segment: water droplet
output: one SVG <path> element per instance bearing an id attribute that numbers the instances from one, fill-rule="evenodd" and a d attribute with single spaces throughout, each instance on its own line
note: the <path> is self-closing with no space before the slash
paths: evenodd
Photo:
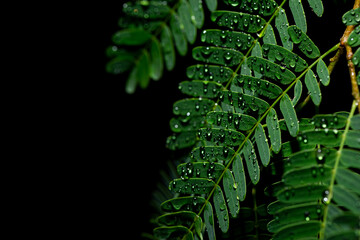
<path id="1" fill-rule="evenodd" d="M 308 211 L 306 211 L 305 210 L 304 215 L 306 221 L 310 221 L 310 212 Z"/>

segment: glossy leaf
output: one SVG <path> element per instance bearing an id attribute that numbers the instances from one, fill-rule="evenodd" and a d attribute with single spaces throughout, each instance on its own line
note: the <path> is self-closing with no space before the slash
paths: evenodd
<path id="1" fill-rule="evenodd" d="M 135 64 L 135 66 L 131 72 L 128 79 L 126 83 L 126 92 L 130 94 L 135 92 L 135 88 L 139 83 L 140 87 L 145 88 L 148 84 L 150 79 L 149 74 L 149 57 L 148 52 L 144 51 L 140 58 Z"/>
<path id="2" fill-rule="evenodd" d="M 218 186 L 216 186 L 213 196 L 214 206 L 216 214 L 218 220 L 219 226 L 222 232 L 225 233 L 228 231 L 229 227 L 229 218 L 228 211 L 224 197 L 221 188 Z"/>
<path id="3" fill-rule="evenodd" d="M 249 130 L 255 125 L 256 121 L 256 119 L 248 115 L 236 113 L 224 112 L 209 112 L 207 115 L 207 122 L 210 124 L 219 128 L 226 129 L 230 129 L 240 131 L 245 131 Z"/>
<path id="4" fill-rule="evenodd" d="M 319 85 L 315 76 L 315 75 L 311 69 L 306 73 L 305 78 L 305 84 L 308 90 L 312 100 L 315 105 L 318 106 L 320 105 L 322 97 Z"/>
<path id="5" fill-rule="evenodd" d="M 360 161 L 356 160 L 359 159 L 360 159 L 360 151 L 353 150 L 349 149 L 343 149 L 341 157 L 341 164 L 342 164 L 347 167 L 350 167 L 360 169 Z"/>
<path id="6" fill-rule="evenodd" d="M 302 85 L 301 81 L 297 81 L 294 88 L 294 99 L 292 101 L 293 106 L 296 106 L 297 103 L 300 99 L 302 92 Z"/>
<path id="7" fill-rule="evenodd" d="M 285 66 L 289 69 L 290 69 L 296 72 L 301 72 L 306 69 L 308 65 L 305 60 L 301 58 L 296 54 L 280 46 L 269 44 L 264 44 L 262 48 L 264 55 L 264 57 L 266 57 L 270 60 Z"/>
<path id="8" fill-rule="evenodd" d="M 226 199 L 227 205 L 228 203 L 228 208 L 232 217 L 236 217 L 238 215 L 240 208 L 239 199 L 238 201 L 237 193 L 236 188 L 237 190 L 237 184 L 236 184 L 233 176 L 229 169 L 227 169 L 224 174 L 223 179 L 223 188 L 225 193 Z"/>
<path id="9" fill-rule="evenodd" d="M 209 239 L 210 240 L 215 240 L 216 238 L 214 223 L 214 218 L 212 206 L 210 203 L 211 202 L 207 202 L 205 206 L 204 215 L 204 220 L 208 235 Z"/>
<path id="10" fill-rule="evenodd" d="M 327 191 L 327 186 L 319 185 L 306 185 L 297 187 L 292 188 L 288 188 L 290 187 L 284 189 L 278 193 L 277 198 L 281 201 L 287 203 L 298 203 L 314 201 L 316 202 L 317 200 L 322 199 L 325 192 L 326 189 Z"/>
<path id="11" fill-rule="evenodd" d="M 352 9 L 344 14 L 342 17 L 342 22 L 346 25 L 356 25 L 360 23 L 360 8 L 355 8 L 357 9 Z"/>
<path id="12" fill-rule="evenodd" d="M 356 114 L 358 115 L 353 116 L 351 119 L 350 127 L 355 130 L 360 130 L 360 114 Z"/>
<path id="13" fill-rule="evenodd" d="M 236 155 L 232 166 L 232 169 L 235 181 L 236 186 L 237 196 L 238 196 L 240 201 L 242 201 L 245 199 L 246 193 L 246 188 L 247 190 L 246 183 L 246 179 L 243 164 L 242 160 L 240 156 L 241 155 Z"/>
<path id="14" fill-rule="evenodd" d="M 211 12 L 215 11 L 217 7 L 217 0 L 205 0 L 206 4 L 208 8 Z"/>
<path id="15" fill-rule="evenodd" d="M 189 116 L 191 117 L 184 116 L 180 116 L 176 118 L 172 118 L 170 121 L 170 126 L 172 131 L 175 132 L 194 131 L 195 131 L 200 128 L 205 126 L 205 118 L 202 116 Z"/>
<path id="16" fill-rule="evenodd" d="M 191 20 L 191 15 L 190 6 L 188 2 L 186 1 L 181 1 L 178 11 L 179 17 L 182 24 L 180 27 L 183 31 L 186 37 L 187 41 L 191 44 L 193 44 L 195 42 L 197 33 L 197 29 L 193 24 Z"/>
<path id="17" fill-rule="evenodd" d="M 226 30 L 209 29 L 203 31 L 201 37 L 201 41 L 219 47 L 224 47 L 233 49 L 241 51 L 244 51 L 248 50 L 251 46 L 254 39 L 250 34 L 245 33 Z"/>
<path id="18" fill-rule="evenodd" d="M 235 112 L 245 114 L 252 116 L 256 118 L 261 115 L 269 108 L 269 104 L 263 100 L 259 98 L 252 96 L 240 93 L 228 91 L 222 91 L 219 96 L 219 97 L 223 104 L 223 108 L 227 106 L 227 107 L 236 109 L 235 110 Z"/>
<path id="19" fill-rule="evenodd" d="M 360 180 L 360 175 L 357 173 L 352 171 L 345 168 L 338 168 L 336 174 L 336 183 L 360 195 L 360 190 L 359 186 Z"/>
<path id="20" fill-rule="evenodd" d="M 268 81 L 253 77 L 244 75 L 237 75 L 234 80 L 235 85 L 240 87 L 240 88 L 252 93 L 256 96 L 262 96 L 266 97 L 270 99 L 274 99 L 278 97 L 282 92 L 282 89 L 276 85 Z"/>
<path id="21" fill-rule="evenodd" d="M 159 80 L 162 77 L 164 65 L 163 60 L 163 56 L 161 47 L 160 43 L 157 38 L 153 38 L 151 43 L 150 50 L 150 60 L 151 58 L 150 65 L 150 77 L 155 80 Z"/>
<path id="22" fill-rule="evenodd" d="M 175 51 L 173 43 L 172 36 L 171 32 L 168 26 L 165 25 L 161 33 L 161 45 L 163 50 L 164 58 L 165 65 L 168 71 L 170 71 L 174 68 L 175 64 Z"/>
<path id="23" fill-rule="evenodd" d="M 175 13 L 173 13 L 170 20 L 170 26 L 171 30 L 174 40 L 176 48 L 179 54 L 183 56 L 187 53 L 188 48 L 186 39 L 183 31 L 180 27 L 184 25 L 183 24 L 180 19 L 179 15 L 178 15 Z"/>
<path id="24" fill-rule="evenodd" d="M 188 116 L 195 116 L 204 115 L 208 112 L 211 111 L 215 103 L 212 100 L 208 99 L 197 99 L 193 98 L 195 99 L 186 99 L 180 100 L 174 103 L 173 108 L 173 112 L 175 115 Z"/>
<path id="25" fill-rule="evenodd" d="M 191 79 L 197 79 L 209 81 L 213 81 L 221 84 L 222 83 L 227 82 L 233 73 L 233 72 L 230 68 L 222 66 L 209 65 L 205 65 L 197 64 L 198 65 L 194 65 L 187 68 L 187 77 Z"/>
<path id="26" fill-rule="evenodd" d="M 204 23 L 204 12 L 201 0 L 189 0 L 190 7 L 191 11 L 192 14 L 191 19 L 196 27 L 199 29 L 202 28 L 202 27 Z"/>
<path id="27" fill-rule="evenodd" d="M 178 165 L 177 167 L 177 171 L 179 175 L 182 179 L 187 179 L 195 177 L 198 178 L 207 178 L 216 181 L 220 175 L 221 175 L 225 168 L 222 164 L 214 162 L 211 163 L 207 162 L 196 162 L 192 163 L 190 162 L 188 163 L 183 163 Z"/>
<path id="28" fill-rule="evenodd" d="M 358 25 L 351 33 L 348 38 L 347 43 L 352 47 L 356 47 L 360 45 L 360 25 Z"/>
<path id="29" fill-rule="evenodd" d="M 120 45 L 136 46 L 144 44 L 148 41 L 149 41 L 152 35 L 149 32 L 142 29 L 125 29 L 120 31 L 119 31 L 113 35 L 112 40 L 115 44 Z"/>
<path id="30" fill-rule="evenodd" d="M 265 77 L 269 78 L 282 84 L 288 84 L 293 81 L 296 77 L 292 72 L 285 68 L 279 65 L 264 59 L 252 56 L 247 59 L 247 63 L 250 69 L 251 69 L 260 73 Z"/>
<path id="31" fill-rule="evenodd" d="M 268 25 L 265 31 L 264 37 L 263 38 L 263 42 L 266 44 L 272 44 L 276 45 L 277 43 L 273 28 L 272 27 L 271 25 Z"/>
<path id="32" fill-rule="evenodd" d="M 322 0 L 308 0 L 310 6 L 314 12 L 318 17 L 321 17 L 323 15 L 324 9 L 322 2 Z"/>
<path id="33" fill-rule="evenodd" d="M 114 58 L 107 63 L 106 67 L 106 71 L 110 73 L 117 74 L 123 73 L 130 69 L 133 66 L 134 62 L 135 59 L 133 54 L 125 51 L 123 51 L 122 54 L 119 55 Z M 111 48 L 113 48 L 117 49 L 117 47 L 115 46 Z"/>
<path id="34" fill-rule="evenodd" d="M 317 166 L 310 166 L 312 167 L 307 167 L 296 169 L 289 171 L 285 174 L 284 174 L 282 179 L 285 184 L 289 186 L 294 186 L 298 185 L 309 184 L 317 182 L 322 183 L 327 183 L 330 181 L 332 168 L 331 167 Z"/>
<path id="35" fill-rule="evenodd" d="M 216 183 L 209 179 L 203 178 L 193 178 L 185 180 L 179 179 L 175 179 L 169 183 L 169 190 L 170 190 L 177 193 L 186 194 L 206 194 L 210 192 L 215 185 L 215 184 Z"/>
<path id="36" fill-rule="evenodd" d="M 338 205 L 346 208 L 356 214 L 359 214 L 360 216 L 360 206 L 359 204 L 360 200 L 359 196 L 352 192 L 351 192 L 343 187 L 338 185 L 334 185 L 333 190 L 333 197 L 335 201 Z"/>
<path id="37" fill-rule="evenodd" d="M 241 61 L 244 55 L 240 52 L 230 49 L 226 49 L 218 47 L 195 47 L 192 51 L 192 55 L 194 59 L 202 62 L 209 63 L 218 64 L 226 66 L 231 66 L 238 65 Z"/>
<path id="38" fill-rule="evenodd" d="M 299 125 L 296 113 L 293 106 L 291 101 L 288 95 L 286 94 L 285 94 L 280 101 L 280 109 L 284 117 L 286 124 L 287 127 L 291 136 L 295 137 L 297 134 L 299 130 Z"/>
<path id="39" fill-rule="evenodd" d="M 219 162 L 225 165 L 230 161 L 235 152 L 232 148 L 228 147 L 220 146 L 202 146 L 194 149 L 191 153 L 191 159 L 197 161 L 204 162 L 202 161 L 215 162 Z"/>
<path id="40" fill-rule="evenodd" d="M 179 84 L 179 89 L 180 89 L 182 93 L 195 97 L 202 97 L 213 98 L 217 97 L 222 86 L 222 85 L 219 84 L 214 82 L 208 81 L 201 81 L 196 80 L 192 81 L 184 81 Z"/>
<path id="41" fill-rule="evenodd" d="M 277 15 L 275 19 L 275 25 L 279 33 L 282 43 L 283 47 L 291 51 L 293 48 L 293 44 L 290 40 L 290 37 L 288 31 L 289 24 L 286 15 L 285 10 L 281 8 Z"/>
<path id="42" fill-rule="evenodd" d="M 255 132 L 255 137 L 256 143 L 260 157 L 260 159 L 262 163 L 265 167 L 269 164 L 270 160 L 270 151 L 267 138 L 265 134 L 264 130 L 261 124 L 258 124 L 258 125 Z"/>
<path id="43" fill-rule="evenodd" d="M 317 65 L 316 70 L 317 74 L 319 77 L 321 83 L 325 86 L 329 85 L 330 79 L 330 75 L 327 67 L 325 63 L 322 59 L 320 59 Z"/>
<path id="44" fill-rule="evenodd" d="M 199 196 L 193 197 L 195 196 L 185 196 L 187 197 L 183 197 L 175 198 L 167 200 L 160 205 L 161 209 L 162 210 L 166 212 L 173 212 L 186 210 L 190 211 L 197 212 L 200 210 L 202 204 L 204 204 L 206 200 L 205 198 Z"/>
<path id="45" fill-rule="evenodd" d="M 305 34 L 307 31 L 307 23 L 304 10 L 302 4 L 301 0 L 289 0 L 289 6 L 296 24 Z"/>
<path id="46" fill-rule="evenodd" d="M 247 12 L 253 14 L 257 14 L 265 16 L 269 16 L 272 15 L 278 5 L 277 4 L 274 0 L 261 0 L 245 1 L 229 0 L 225 0 L 224 2 L 234 7 L 239 8 L 241 12 Z"/>
<path id="47" fill-rule="evenodd" d="M 280 151 L 281 147 L 281 132 L 279 126 L 279 122 L 277 116 L 276 111 L 272 108 L 269 112 L 266 118 L 266 122 L 269 135 L 271 143 L 272 150 L 276 153 L 277 153 Z"/>
<path id="48" fill-rule="evenodd" d="M 308 221 L 310 222 L 302 223 L 298 223 L 290 225 L 287 227 L 282 229 L 274 235 L 272 239 L 274 240 L 289 239 L 293 238 L 293 236 L 295 236 L 299 239 L 315 239 L 317 238 L 321 223 L 320 221 Z"/>
<path id="49" fill-rule="evenodd" d="M 288 29 L 289 34 L 291 38 L 291 39 L 294 43 L 299 45 L 298 48 L 308 57 L 313 59 L 318 57 L 320 56 L 320 52 L 318 48 L 313 42 L 301 29 L 296 26 L 290 26 Z"/>
<path id="50" fill-rule="evenodd" d="M 150 19 L 160 19 L 165 17 L 169 14 L 170 10 L 171 9 L 167 6 L 166 2 L 156 1 L 141 1 L 139 2 L 128 2 L 123 5 L 123 9 L 122 9 L 124 13 L 133 17 L 139 18 Z"/>
<path id="51" fill-rule="evenodd" d="M 235 131 L 226 129 L 210 128 L 203 128 L 198 130 L 198 137 L 206 143 L 211 146 L 217 145 L 230 146 L 236 146 L 240 144 L 245 138 L 245 137 L 242 133 Z"/>
<path id="52" fill-rule="evenodd" d="M 185 226 L 189 228 L 191 225 L 196 215 L 194 212 L 188 211 L 180 211 L 178 212 L 165 214 L 157 218 L 157 222 L 158 224 L 168 226 L 181 225 Z"/>
<path id="53" fill-rule="evenodd" d="M 173 135 L 167 138 L 166 143 L 166 147 L 171 150 L 183 149 L 194 145 L 196 141 L 196 132 L 192 131 L 185 131 L 177 134 L 173 134 Z"/>
<path id="54" fill-rule="evenodd" d="M 254 149 L 253 144 L 250 142 L 252 141 L 247 140 L 244 145 L 242 151 L 246 164 L 249 175 L 251 180 L 253 184 L 257 184 L 260 178 L 260 170 L 257 159 Z"/>
<path id="55" fill-rule="evenodd" d="M 221 27 L 225 27 L 232 30 L 238 31 L 242 31 L 250 33 L 255 33 L 261 30 L 264 26 L 266 22 L 264 19 L 257 15 L 252 15 L 244 13 L 235 12 L 227 11 L 214 11 L 211 15 L 211 20 Z"/>
<path id="56" fill-rule="evenodd" d="M 360 67 L 360 48 L 357 48 L 357 49 L 353 55 L 351 60 L 356 67 Z"/>

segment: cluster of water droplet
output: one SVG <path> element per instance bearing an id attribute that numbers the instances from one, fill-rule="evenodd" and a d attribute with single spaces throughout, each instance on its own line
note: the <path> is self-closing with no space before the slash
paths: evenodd
<path id="1" fill-rule="evenodd" d="M 127 2 L 123 4 L 123 12 L 128 15 L 139 18 L 150 19 L 159 19 L 163 18 L 169 14 L 170 10 L 168 6 L 166 1 L 141 1 L 139 2 Z"/>
<path id="2" fill-rule="evenodd" d="M 214 11 L 211 16 L 211 20 L 221 27 L 225 27 L 230 29 L 233 30 L 245 31 L 247 32 L 254 33 L 259 31 L 263 28 L 265 24 L 265 20 L 260 17 L 256 15 L 252 15 L 248 14 L 235 12 L 221 11 Z"/>
<path id="3" fill-rule="evenodd" d="M 179 90 L 188 95 L 195 97 L 204 97 L 213 98 L 217 96 L 222 85 L 218 84 L 214 82 L 204 81 L 196 81 L 196 80 L 191 82 L 187 81 L 181 82 L 179 85 Z"/>
<path id="4" fill-rule="evenodd" d="M 217 47 L 212 47 L 206 46 L 208 47 L 201 46 L 203 47 L 197 47 L 193 49 L 193 59 L 207 63 L 209 63 L 220 64 L 226 66 L 233 66 L 239 64 L 242 58 L 243 58 L 243 54 L 240 52 L 234 50 L 221 48 Z"/>
<path id="5" fill-rule="evenodd" d="M 196 64 L 198 65 L 191 66 L 187 68 L 187 77 L 191 79 L 198 79 L 203 80 L 214 81 L 217 83 L 221 83 L 219 84 L 226 82 L 233 73 L 233 71 L 229 68 L 222 66 L 209 65 L 205 64 L 206 65 Z"/>
<path id="6" fill-rule="evenodd" d="M 204 30 L 202 33 L 201 37 L 201 41 L 204 42 L 208 43 L 215 46 L 224 47 L 235 49 L 242 51 L 248 50 L 251 46 L 254 39 L 251 35 L 239 32 L 235 32 L 227 30 Z"/>
<path id="7" fill-rule="evenodd" d="M 360 10 L 358 7 L 357 9 L 353 9 L 349 11 L 349 13 L 344 15 L 342 19 L 342 22 L 347 25 L 356 25 L 360 23 Z"/>

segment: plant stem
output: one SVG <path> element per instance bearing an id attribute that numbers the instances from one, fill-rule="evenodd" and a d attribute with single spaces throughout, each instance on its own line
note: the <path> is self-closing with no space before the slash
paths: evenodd
<path id="1" fill-rule="evenodd" d="M 352 61 L 353 54 L 352 49 L 348 44 L 347 41 L 349 36 L 354 29 L 355 27 L 354 25 L 350 25 L 348 26 L 347 26 L 345 31 L 341 39 L 341 46 L 345 46 L 346 52 L 346 58 L 348 62 L 348 65 L 351 83 L 352 89 L 352 94 L 355 100 L 358 104 L 358 110 L 360 113 L 360 97 L 359 88 L 357 83 L 356 76 L 355 67 Z M 360 0 L 355 0 L 354 4 L 353 9 L 359 8 L 360 6 Z"/>
<path id="2" fill-rule="evenodd" d="M 330 203 L 332 199 L 333 195 L 333 189 L 335 181 L 336 175 L 340 160 L 343 148 L 344 148 L 346 137 L 349 130 L 351 119 L 354 114 L 356 108 L 358 104 L 357 103 L 354 99 L 351 109 L 350 113 L 347 120 L 346 126 L 344 132 L 342 136 L 341 142 L 338 150 L 337 153 L 333 170 L 332 169 L 332 174 L 330 182 L 328 198 L 326 202 L 326 204 Z M 327 205 L 324 209 L 323 221 L 320 232 L 320 239 L 324 239 L 325 230 L 327 221 L 328 211 L 328 207 Z"/>

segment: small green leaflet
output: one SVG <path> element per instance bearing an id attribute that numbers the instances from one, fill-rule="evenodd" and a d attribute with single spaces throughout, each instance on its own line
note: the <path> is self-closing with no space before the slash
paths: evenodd
<path id="1" fill-rule="evenodd" d="M 198 137 L 205 142 L 206 145 L 212 145 L 217 144 L 215 145 L 232 146 L 237 146 L 242 143 L 242 142 L 245 138 L 245 137 L 242 133 L 232 130 L 227 129 L 209 128 L 200 128 L 198 132 Z"/>
<path id="2" fill-rule="evenodd" d="M 238 65 L 241 61 L 244 55 L 241 52 L 230 49 L 226 49 L 219 47 L 209 47 L 199 46 L 192 49 L 192 55 L 195 60 L 201 61 L 207 63 L 220 64 L 226 66 L 231 66 Z"/>
<path id="3" fill-rule="evenodd" d="M 293 48 L 293 44 L 290 40 L 290 37 L 288 32 L 288 28 L 289 24 L 286 15 L 285 10 L 281 8 L 278 14 L 275 19 L 275 25 L 279 33 L 282 43 L 283 47 L 291 51 Z"/>
<path id="4" fill-rule="evenodd" d="M 299 44 L 299 49 L 308 57 L 312 59 L 316 58 L 320 56 L 320 52 L 318 48 L 308 36 L 298 27 L 294 25 L 288 28 L 288 32 L 290 36 L 292 41 L 296 44 Z"/>
<path id="5" fill-rule="evenodd" d="M 188 42 L 191 44 L 192 44 L 195 42 L 197 33 L 197 29 L 193 24 L 191 20 L 191 15 L 190 6 L 187 1 L 181 1 L 180 5 L 178 9 L 178 12 L 181 23 L 182 23 L 181 28 L 185 34 L 186 37 Z"/>
<path id="6" fill-rule="evenodd" d="M 246 178 L 243 165 L 242 159 L 241 159 L 240 155 L 236 155 L 234 161 L 232 165 L 232 169 L 235 181 L 237 193 L 237 197 L 238 196 L 240 201 L 242 201 L 245 199 L 246 193 Z"/>
<path id="7" fill-rule="evenodd" d="M 246 164 L 249 175 L 251 180 L 253 184 L 257 184 L 260 178 L 260 170 L 257 159 L 256 154 L 254 150 L 253 143 L 252 145 L 251 141 L 247 140 L 244 145 L 242 151 Z"/>
<path id="8" fill-rule="evenodd" d="M 233 70 L 227 67 L 214 65 L 204 65 L 198 64 L 188 67 L 186 73 L 188 78 L 197 80 L 198 79 L 209 81 L 213 81 L 221 84 L 228 81 L 229 77 L 233 74 Z"/>
<path id="9" fill-rule="evenodd" d="M 172 118 L 170 121 L 170 126 L 172 131 L 175 132 L 194 131 L 195 131 L 200 128 L 205 126 L 205 118 L 202 116 L 189 116 L 191 117 L 185 116 L 178 116 L 180 117 Z"/>
<path id="10" fill-rule="evenodd" d="M 236 188 L 237 190 L 237 185 L 232 174 L 229 169 L 227 169 L 223 177 L 223 187 L 227 201 L 229 210 L 232 217 L 236 217 L 238 215 L 240 208 L 240 206 L 238 198 Z"/>
<path id="11" fill-rule="evenodd" d="M 272 240 L 275 240 L 290 239 L 294 236 L 299 237 L 298 239 L 317 239 L 318 234 L 320 230 L 321 222 L 319 221 L 306 221 L 303 223 L 297 223 L 284 228 L 283 228 L 273 236 Z"/>
<path id="12" fill-rule="evenodd" d="M 216 238 L 214 223 L 214 218 L 212 206 L 210 203 L 211 202 L 207 202 L 205 206 L 204 215 L 204 220 L 206 229 L 207 229 L 209 240 L 215 240 Z"/>
<path id="13" fill-rule="evenodd" d="M 360 23 L 360 8 L 355 8 L 357 9 L 352 9 L 344 14 L 342 18 L 342 22 L 346 25 L 348 26 L 351 25 L 356 25 Z"/>
<path id="14" fill-rule="evenodd" d="M 213 197 L 214 205 L 216 213 L 217 218 L 219 223 L 219 226 L 222 232 L 225 233 L 228 231 L 229 227 L 229 220 L 228 211 L 224 197 L 221 189 L 217 184 L 213 195 Z"/>
<path id="15" fill-rule="evenodd" d="M 264 130 L 261 124 L 258 124 L 258 125 L 255 132 L 255 137 L 256 143 L 260 157 L 262 163 L 265 167 L 269 164 L 270 160 L 270 150 L 268 145 L 268 141 L 265 134 Z"/>
<path id="16" fill-rule="evenodd" d="M 175 115 L 190 116 L 195 116 L 204 115 L 208 112 L 211 111 L 215 103 L 212 100 L 208 99 L 202 99 L 195 98 L 191 99 L 183 99 L 178 101 L 174 103 L 173 108 L 173 112 Z"/>
<path id="17" fill-rule="evenodd" d="M 221 128 L 226 129 L 230 129 L 240 131 L 247 131 L 251 129 L 256 123 L 256 119 L 248 115 L 236 113 L 226 112 L 209 112 L 207 115 L 207 122 L 212 125 Z"/>
<path id="18" fill-rule="evenodd" d="M 279 122 L 277 116 L 276 111 L 272 108 L 269 112 L 266 118 L 266 122 L 270 139 L 271 143 L 272 150 L 276 153 L 277 153 L 280 151 L 281 147 L 281 131 L 279 127 Z"/>
<path id="19" fill-rule="evenodd" d="M 323 15 L 324 9 L 322 2 L 322 0 L 308 0 L 310 6 L 314 12 L 318 17 L 321 17 Z"/>
<path id="20" fill-rule="evenodd" d="M 325 63 L 321 58 L 317 64 L 316 70 L 317 74 L 319 77 L 320 81 L 324 86 L 328 86 L 330 81 L 330 76 L 329 71 Z"/>
<path id="21" fill-rule="evenodd" d="M 215 182 L 209 179 L 205 178 L 192 178 L 185 180 L 179 179 L 175 179 L 169 183 L 169 190 L 177 193 L 188 194 L 206 194 L 210 192 L 213 188 L 215 186 Z"/>
<path id="22" fill-rule="evenodd" d="M 296 113 L 289 96 L 286 94 L 285 94 L 280 101 L 280 109 L 283 115 L 288 129 L 291 136 L 295 137 L 297 134 L 299 130 L 299 125 Z"/>
<path id="23" fill-rule="evenodd" d="M 211 29 L 207 29 L 202 32 L 201 39 L 202 42 L 205 42 L 215 46 L 217 46 L 229 48 L 241 51 L 244 51 L 248 50 L 251 46 L 254 39 L 250 34 L 245 33 L 226 30 Z"/>
<path id="24" fill-rule="evenodd" d="M 357 49 L 353 55 L 351 60 L 356 67 L 360 67 L 360 48 L 357 48 Z"/>
<path id="25" fill-rule="evenodd" d="M 113 35 L 112 39 L 115 44 L 119 45 L 123 45 L 136 46 L 144 44 L 150 39 L 152 35 L 149 32 L 142 29 L 127 29 L 119 31 Z"/>
<path id="26" fill-rule="evenodd" d="M 164 64 L 163 61 L 162 52 L 160 43 L 157 38 L 153 38 L 152 41 L 150 48 L 150 56 L 151 60 L 150 67 L 150 77 L 155 80 L 159 80 L 161 77 L 163 73 Z"/>
<path id="27" fill-rule="evenodd" d="M 149 70 L 150 72 L 149 65 L 149 55 L 145 49 L 144 51 L 140 58 L 136 63 L 135 66 L 131 72 L 127 81 L 126 85 L 126 89 L 125 89 L 127 93 L 134 93 L 137 84 L 138 84 L 143 88 L 147 87 L 148 84 L 150 79 L 149 76 Z"/>
<path id="28" fill-rule="evenodd" d="M 165 17 L 169 14 L 170 10 L 169 6 L 160 1 L 138 1 L 136 2 L 125 2 L 127 3 L 123 5 L 123 7 L 122 11 L 127 15 L 129 15 L 133 17 L 147 19 L 160 19 Z"/>
<path id="29" fill-rule="evenodd" d="M 248 94 L 250 93 L 255 96 L 262 96 L 266 97 L 270 99 L 274 99 L 278 97 L 282 92 L 282 89 L 278 86 L 268 81 L 253 77 L 244 75 L 237 75 L 234 80 L 234 84 L 244 90 L 244 92 Z"/>
<path id="30" fill-rule="evenodd" d="M 313 102 L 316 106 L 319 106 L 321 102 L 322 96 L 319 85 L 316 79 L 315 75 L 311 69 L 306 73 L 305 78 L 305 84 L 308 90 L 310 95 Z"/>
<path id="31" fill-rule="evenodd" d="M 205 0 L 206 4 L 208 8 L 211 12 L 215 11 L 217 8 L 217 0 Z"/>
<path id="32" fill-rule="evenodd" d="M 296 25 L 305 33 L 307 32 L 307 27 L 305 13 L 302 4 L 301 0 L 289 0 L 289 6 L 295 21 Z"/>
<path id="33" fill-rule="evenodd" d="M 174 38 L 176 48 L 181 56 L 184 56 L 187 52 L 188 48 L 186 39 L 182 29 L 181 30 L 182 23 L 179 17 L 180 16 L 175 13 L 174 12 L 171 16 L 170 23 L 171 30 Z"/>
<path id="34" fill-rule="evenodd" d="M 194 131 L 183 131 L 185 132 L 181 132 L 178 134 L 173 134 L 173 135 L 168 137 L 166 141 L 166 147 L 171 150 L 183 149 L 194 145 L 196 141 L 196 132 Z"/>
<path id="35" fill-rule="evenodd" d="M 168 26 L 166 25 L 165 25 L 161 34 L 161 45 L 163 49 L 165 65 L 167 70 L 170 71 L 174 68 L 175 64 L 175 51 L 172 39 L 172 35 L 170 30 Z"/>
<path id="36" fill-rule="evenodd" d="M 263 38 L 263 42 L 266 44 L 272 44 L 276 45 L 277 43 L 275 35 L 273 29 L 271 25 L 268 25 L 266 28 L 264 37 Z"/>
<path id="37" fill-rule="evenodd" d="M 360 45 L 360 25 L 358 25 L 351 33 L 348 38 L 347 43 L 352 47 L 356 47 Z"/>
<path id="38" fill-rule="evenodd" d="M 211 81 L 202 81 L 194 80 L 192 81 L 184 81 L 179 84 L 179 89 L 180 89 L 182 93 L 195 97 L 202 97 L 213 98 L 217 97 L 222 86 L 222 85 L 219 84 Z"/>
<path id="39" fill-rule="evenodd" d="M 188 211 L 178 211 L 180 212 L 169 213 L 159 216 L 156 220 L 158 224 L 162 225 L 171 226 L 178 225 L 182 225 L 188 227 L 190 227 L 191 224 L 190 223 L 195 219 L 196 215 L 194 212 Z"/>
<path id="40" fill-rule="evenodd" d="M 190 8 L 192 16 L 191 17 L 192 22 L 193 22 L 198 29 L 202 28 L 202 27 L 204 23 L 204 12 L 201 0 L 189 0 Z"/>
<path id="41" fill-rule="evenodd" d="M 302 85 L 301 81 L 297 81 L 294 88 L 294 99 L 292 101 L 293 106 L 297 106 L 296 105 L 300 98 L 302 93 Z"/>
<path id="42" fill-rule="evenodd" d="M 160 205 L 161 210 L 166 212 L 170 212 L 186 210 L 190 211 L 197 212 L 201 209 L 201 204 L 204 204 L 206 200 L 205 198 L 198 196 L 195 197 L 191 196 L 186 196 L 184 197 L 173 198 L 168 200 L 167 200 Z"/>

